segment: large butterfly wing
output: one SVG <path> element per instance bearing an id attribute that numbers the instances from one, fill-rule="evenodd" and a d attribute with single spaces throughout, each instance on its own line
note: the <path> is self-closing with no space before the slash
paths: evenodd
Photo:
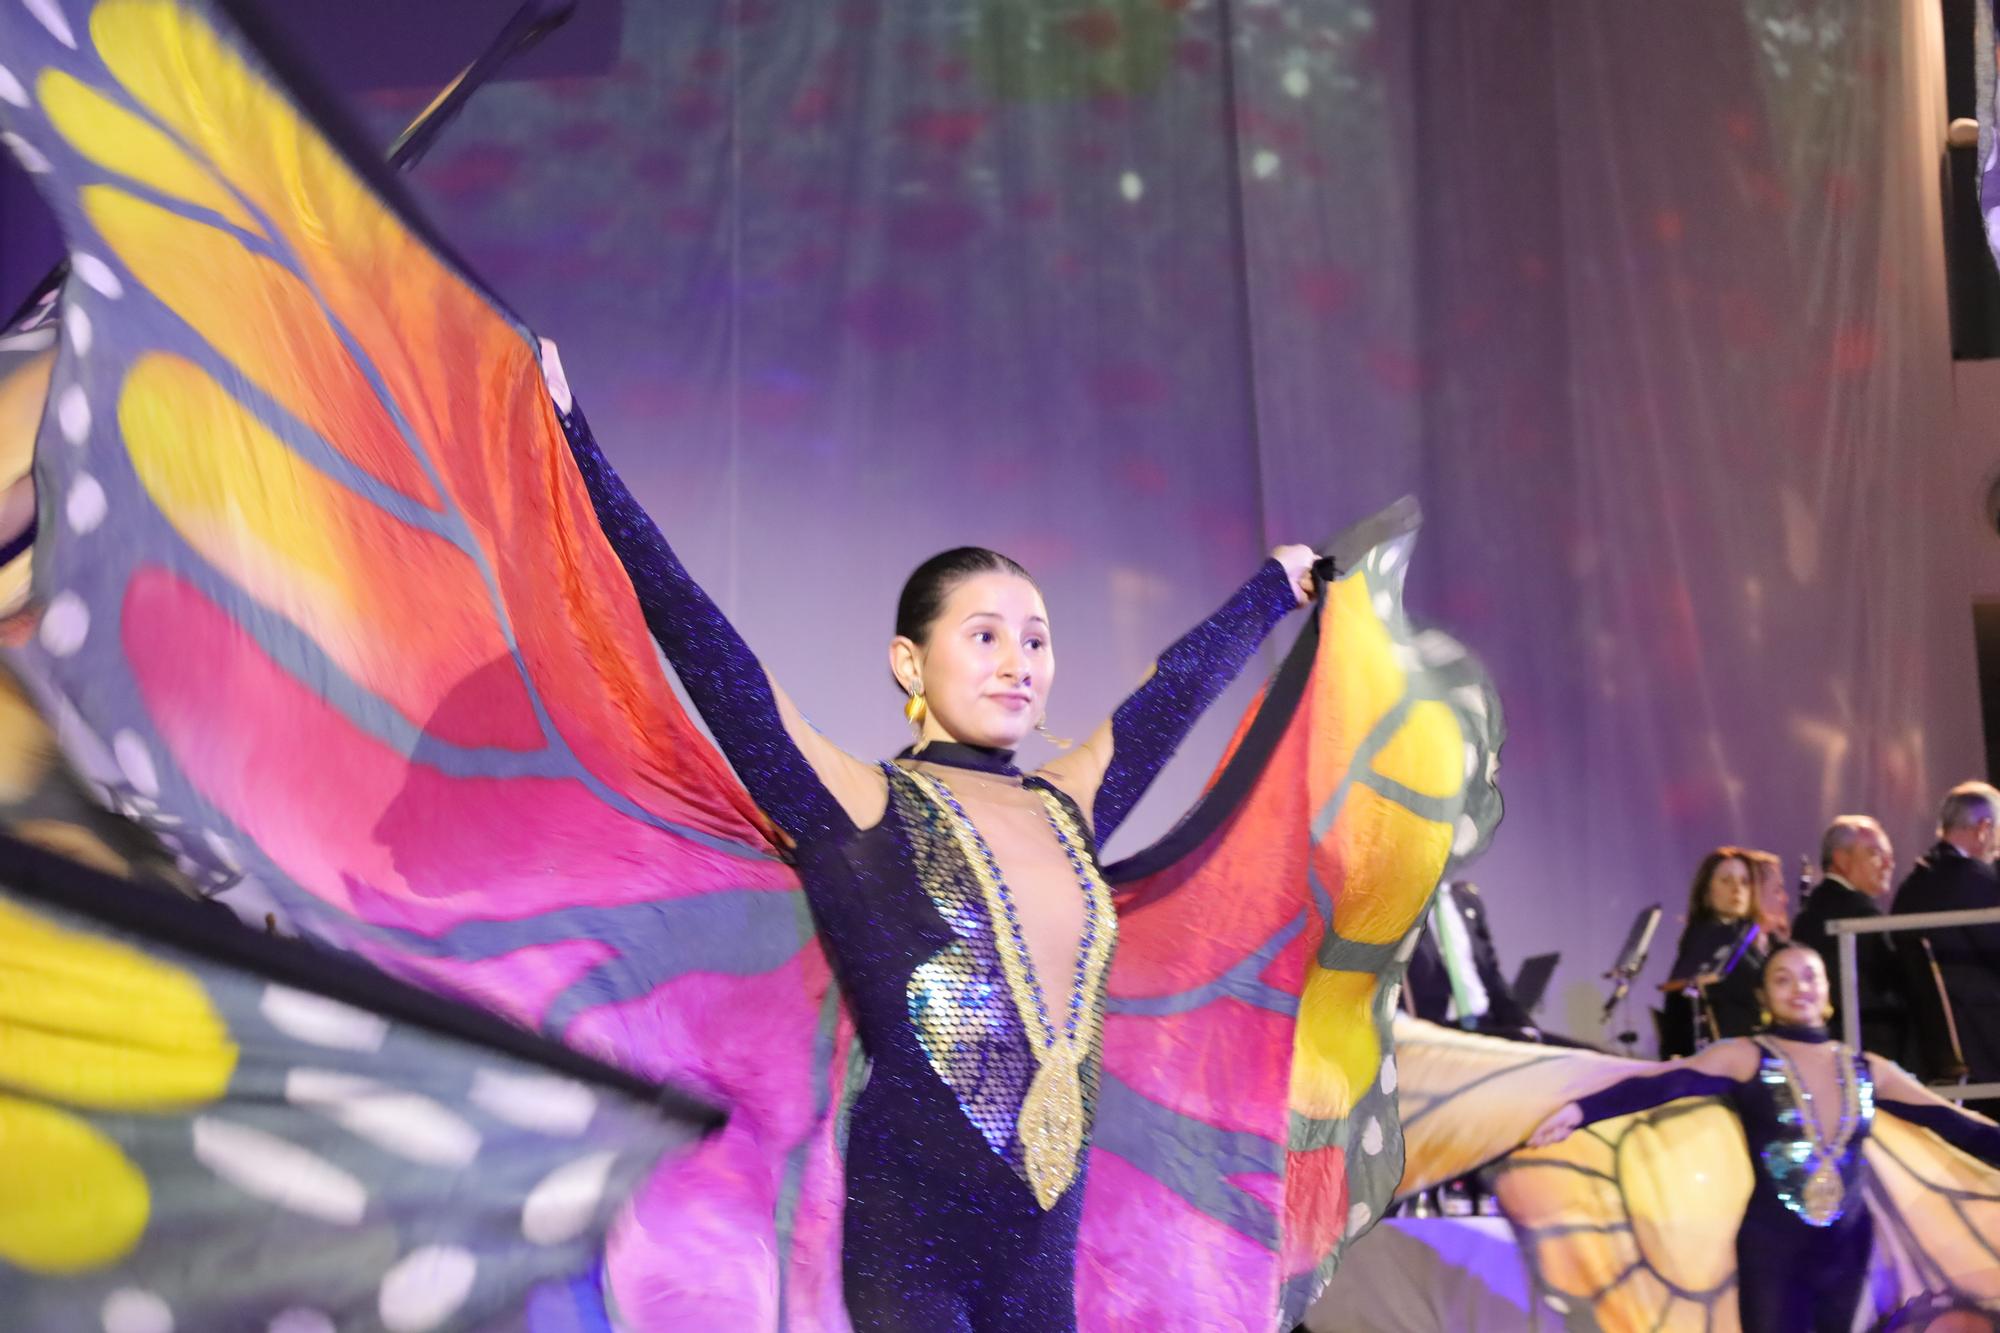
<path id="1" fill-rule="evenodd" d="M 1741 1127 L 1732 1112 L 1712 1099 L 1693 1099 L 1591 1126 L 1544 1150 L 1518 1147 L 1538 1123 L 1566 1103 L 1627 1076 L 1658 1068 L 1645 1062 L 1467 1034 L 1404 1017 L 1395 1025 L 1407 1162 L 1401 1193 L 1415 1192 L 1488 1166 L 1493 1191 L 1516 1231 L 1538 1308 L 1549 1311 L 1551 1326 L 1579 1330 L 1667 1329 L 1716 1333 L 1735 1328 L 1734 1238 L 1751 1183 Z"/>
<path id="2" fill-rule="evenodd" d="M 1399 1098 L 1406 1166 L 1396 1193 L 1405 1196 L 1462 1177 L 1516 1150 L 1543 1119 L 1559 1107 L 1622 1078 L 1656 1069 L 1651 1063 L 1585 1051 L 1513 1041 L 1468 1033 L 1398 1014 L 1393 1029 L 1398 1062 Z"/>
<path id="3" fill-rule="evenodd" d="M 10 1328 L 572 1329 L 605 1325 L 600 1253 L 611 1219 L 657 1158 L 687 1147 L 717 1114 L 473 1010 L 384 979 L 372 969 L 247 929 L 215 908 L 128 882 L 0 837 L 0 1229 L 0 1293 Z"/>
<path id="4" fill-rule="evenodd" d="M 1951 1147 L 1927 1131 L 1878 1113 L 1864 1150 L 1870 1166 L 1867 1195 L 1876 1226 L 1875 1263 L 1887 1273 L 1878 1277 L 1877 1288 L 1894 1289 L 1898 1303 L 1923 1294 L 1945 1294 L 2000 1311 L 2000 1173 Z"/>
<path id="5" fill-rule="evenodd" d="M 1380 1217 L 1402 1172 L 1390 1014 L 1419 919 L 1446 865 L 1481 848 L 1499 815 L 1491 775 L 1501 732 L 1497 703 L 1480 667 L 1447 637 L 1417 630 L 1404 615 L 1400 596 L 1417 525 L 1413 506 L 1398 507 L 1332 544 L 1338 570 L 1288 658 L 1247 717 L 1202 803 L 1161 843 L 1109 872 L 1121 891 L 1121 939 L 1107 1006 L 1104 1076 L 1079 1258 L 1079 1310 L 1094 1326 L 1202 1329 L 1292 1327 L 1331 1272 L 1342 1247 Z"/>
<path id="6" fill-rule="evenodd" d="M 533 339 L 404 208 L 371 149 L 344 149 L 338 126 L 217 7 L 163 0 L 38 0 L 0 7 L 0 124 L 57 213 L 72 254 L 35 473 L 40 522 L 33 572 L 40 614 L 24 667 L 48 687 L 86 768 L 229 903 L 642 1075 L 692 1087 L 729 1107 L 729 1128 L 649 1183 L 611 1240 L 611 1287 L 635 1326 L 768 1325 L 787 1296 L 778 1264 L 786 1227 L 823 1218 L 828 1097 L 838 1023 L 826 1016 L 827 975 L 792 875 L 772 854 L 762 817 L 673 701 L 621 567 L 601 536 L 548 400 Z M 824 1292 L 829 1242 L 823 1225 L 794 1260 L 802 1284 Z"/>

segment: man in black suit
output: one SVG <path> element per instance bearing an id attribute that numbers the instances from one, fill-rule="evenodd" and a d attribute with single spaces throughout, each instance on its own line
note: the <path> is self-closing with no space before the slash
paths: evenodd
<path id="1" fill-rule="evenodd" d="M 1475 885 L 1469 881 L 1456 881 L 1439 887 L 1404 983 L 1412 1012 L 1419 1018 L 1478 1031 L 1518 1037 L 1533 1033 L 1532 1019 L 1517 1002 L 1501 969 L 1486 917 L 1486 909 Z"/>
<path id="2" fill-rule="evenodd" d="M 1865 815 L 1842 815 L 1833 820 L 1823 833 L 1820 850 L 1823 879 L 1808 891 L 1804 907 L 1793 926 L 1793 939 L 1817 950 L 1825 961 L 1836 1007 L 1842 994 L 1839 950 L 1827 926 L 1832 920 L 1881 917 L 1894 882 L 1893 846 L 1877 820 Z M 1881 933 L 1856 936 L 1857 986 L 1862 1047 L 1899 1063 L 1910 1063 L 1909 1014 L 1895 938 Z M 1837 1033 L 1843 1018 L 1837 1012 L 1830 1023 Z"/>
<path id="3" fill-rule="evenodd" d="M 1943 801 L 1939 817 L 1939 840 L 1918 862 L 1899 888 L 1893 910 L 1896 915 L 2000 907 L 2000 876 L 1991 862 L 2000 848 L 2000 791 L 1985 783 L 1969 782 L 1954 788 Z M 2000 925 L 1979 925 L 1926 932 L 1952 1008 L 1971 1081 L 2000 1081 Z M 1967 1104 L 1992 1115 L 1995 1103 Z"/>

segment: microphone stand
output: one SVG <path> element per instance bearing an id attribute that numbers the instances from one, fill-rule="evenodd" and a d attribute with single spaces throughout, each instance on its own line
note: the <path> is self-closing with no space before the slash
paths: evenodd
<path id="1" fill-rule="evenodd" d="M 1606 974 L 1607 978 L 1615 978 L 1615 985 L 1601 1012 L 1600 1025 L 1609 1024 L 1614 1012 L 1619 1014 L 1618 1030 L 1613 1039 L 1623 1047 L 1628 1057 L 1634 1057 L 1638 1034 L 1630 1021 L 1629 1008 L 1629 997 L 1632 983 L 1636 976 L 1637 964 L 1629 968 L 1622 967 Z"/>

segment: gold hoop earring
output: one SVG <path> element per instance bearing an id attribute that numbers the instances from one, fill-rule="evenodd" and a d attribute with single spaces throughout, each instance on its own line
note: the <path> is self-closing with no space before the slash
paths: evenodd
<path id="1" fill-rule="evenodd" d="M 1074 742 L 1067 738 L 1058 737 L 1048 730 L 1045 719 L 1037 722 L 1034 729 L 1043 739 L 1058 749 L 1066 750 L 1073 747 Z"/>

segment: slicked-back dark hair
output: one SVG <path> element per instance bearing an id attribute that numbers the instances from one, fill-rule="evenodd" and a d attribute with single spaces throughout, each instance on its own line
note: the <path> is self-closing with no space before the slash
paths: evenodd
<path id="1" fill-rule="evenodd" d="M 1766 988 L 1769 972 L 1776 960 L 1786 953 L 1799 952 L 1819 958 L 1822 963 L 1823 970 L 1826 970 L 1826 960 L 1814 946 L 1801 941 L 1794 940 L 1775 945 L 1764 959 L 1759 969 L 1759 989 Z"/>
<path id="2" fill-rule="evenodd" d="M 906 580 L 897 603 L 895 634 L 922 645 L 954 588 L 967 578 L 984 573 L 1008 573 L 1034 583 L 1034 579 L 1022 565 L 1007 556 L 987 548 L 968 546 L 951 549 L 932 556 L 917 567 Z"/>

